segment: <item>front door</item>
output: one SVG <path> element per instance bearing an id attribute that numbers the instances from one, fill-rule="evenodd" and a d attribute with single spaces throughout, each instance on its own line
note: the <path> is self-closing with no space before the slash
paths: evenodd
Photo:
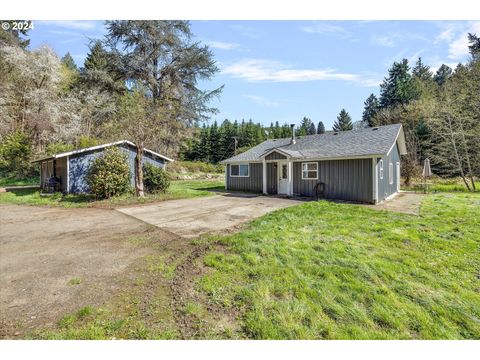
<path id="1" fill-rule="evenodd" d="M 278 173 L 279 179 L 278 194 L 288 195 L 289 189 L 289 180 L 288 175 L 289 177 L 288 170 L 288 163 L 286 162 L 278 162 Z"/>

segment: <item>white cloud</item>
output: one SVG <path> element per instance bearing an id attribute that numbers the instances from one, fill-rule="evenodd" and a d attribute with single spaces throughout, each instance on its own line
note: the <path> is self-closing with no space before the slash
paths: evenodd
<path id="1" fill-rule="evenodd" d="M 387 47 L 394 47 L 395 43 L 394 38 L 394 36 L 384 35 L 372 35 L 371 40 L 374 44 Z"/>
<path id="2" fill-rule="evenodd" d="M 217 41 L 206 41 L 206 43 L 209 47 L 219 49 L 226 50 L 230 50 L 238 48 L 240 45 L 236 43 L 232 43 Z"/>
<path id="3" fill-rule="evenodd" d="M 314 81 L 335 80 L 355 82 L 368 87 L 373 86 L 374 80 L 354 74 L 338 72 L 333 69 L 295 69 L 276 61 L 261 59 L 245 59 L 226 66 L 222 68 L 222 73 L 236 78 L 240 78 L 250 82 L 299 82 Z"/>
<path id="4" fill-rule="evenodd" d="M 448 45 L 448 58 L 451 60 L 456 60 L 460 61 L 465 59 L 469 55 L 468 42 L 468 33 L 480 34 L 480 21 L 469 21 L 462 23 L 448 23 L 444 25 L 442 30 L 435 40 L 435 43 L 439 43 L 446 42 Z"/>
<path id="5" fill-rule="evenodd" d="M 231 30 L 232 29 L 242 36 L 256 39 L 260 37 L 260 33 L 254 28 L 249 26 L 238 24 L 234 24 L 232 25 L 231 26 Z"/>
<path id="6" fill-rule="evenodd" d="M 350 32 L 349 32 L 344 28 L 341 26 L 332 24 L 331 22 L 326 22 L 316 21 L 318 22 L 314 22 L 310 25 L 308 25 L 300 27 L 301 30 L 308 33 L 321 34 L 330 33 L 330 34 L 334 33 L 339 34 L 345 36 L 350 36 Z"/>
<path id="7" fill-rule="evenodd" d="M 57 21 L 38 21 L 41 23 L 50 25 L 54 25 L 60 27 L 69 29 L 86 31 L 95 29 L 97 24 L 93 21 L 88 21 L 66 20 L 59 20 Z"/>
<path id="8" fill-rule="evenodd" d="M 251 100 L 255 103 L 262 106 L 267 107 L 276 107 L 280 105 L 278 102 L 272 101 L 260 96 L 247 94 L 243 94 L 242 96 Z"/>

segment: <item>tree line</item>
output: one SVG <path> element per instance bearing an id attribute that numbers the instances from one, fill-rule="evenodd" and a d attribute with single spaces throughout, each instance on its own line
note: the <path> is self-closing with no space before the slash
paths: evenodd
<path id="1" fill-rule="evenodd" d="M 428 157 L 431 161 L 432 171 L 436 174 L 447 177 L 460 176 L 469 190 L 476 190 L 475 178 L 480 176 L 480 147 L 478 143 L 480 136 L 480 38 L 473 34 L 468 34 L 470 58 L 466 64 L 458 64 L 454 70 L 443 63 L 434 74 L 420 57 L 411 69 L 407 59 L 398 62 L 394 62 L 380 86 L 379 98 L 372 93 L 365 101 L 362 121 L 365 126 L 374 126 L 398 123 L 402 124 L 405 132 L 408 154 L 402 158 L 402 174 L 408 184 L 412 178 L 421 175 L 423 160 Z"/>
<path id="2" fill-rule="evenodd" d="M 196 136 L 185 143 L 180 155 L 182 159 L 194 161 L 201 161 L 215 163 L 245 151 L 258 144 L 268 139 L 286 138 L 292 136 L 291 124 L 285 123 L 281 125 L 278 121 L 267 126 L 260 123 L 255 123 L 251 120 L 232 121 L 226 119 L 219 125 L 216 120 L 211 124 L 203 124 L 203 126 L 197 126 L 195 130 Z M 325 126 L 321 120 L 316 127 L 310 118 L 304 117 L 299 125 L 295 130 L 297 136 L 320 134 L 325 132 Z"/>

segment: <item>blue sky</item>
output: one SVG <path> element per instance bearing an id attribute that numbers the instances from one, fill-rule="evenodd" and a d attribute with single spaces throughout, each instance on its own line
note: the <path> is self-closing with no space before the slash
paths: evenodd
<path id="1" fill-rule="evenodd" d="M 225 88 L 220 99 L 213 104 L 221 111 L 212 118 L 221 121 L 225 119 L 251 119 L 266 124 L 277 120 L 281 123 L 299 123 L 304 116 L 308 116 L 316 123 L 321 120 L 329 129 L 342 108 L 346 109 L 355 121 L 360 119 L 365 98 L 371 93 L 378 94 L 380 83 L 392 62 L 406 58 L 413 62 L 420 56 L 434 70 L 444 63 L 454 67 L 459 62 L 465 62 L 468 58 L 466 34 L 471 31 L 480 35 L 480 22 L 465 21 L 236 21 L 191 21 L 191 27 L 196 39 L 210 46 L 221 71 L 212 81 L 204 84 L 204 88 L 212 88 L 224 84 Z M 30 31 L 31 49 L 47 43 L 61 56 L 70 51 L 78 66 L 83 66 L 83 61 L 88 51 L 88 39 L 100 38 L 106 33 L 102 21 L 36 21 L 34 30 Z"/>

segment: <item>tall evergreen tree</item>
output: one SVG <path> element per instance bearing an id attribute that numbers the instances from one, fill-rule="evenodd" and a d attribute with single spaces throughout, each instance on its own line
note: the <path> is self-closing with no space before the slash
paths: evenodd
<path id="1" fill-rule="evenodd" d="M 104 48 L 101 41 L 97 40 L 90 44 L 89 48 L 89 52 L 84 62 L 84 69 L 91 70 L 109 70 L 109 59 L 110 55 Z"/>
<path id="2" fill-rule="evenodd" d="M 364 105 L 364 110 L 362 116 L 362 122 L 367 125 L 369 126 L 373 126 L 373 120 L 380 108 L 380 106 L 377 98 L 374 94 L 370 94 L 370 96 L 365 100 Z"/>
<path id="3" fill-rule="evenodd" d="M 476 34 L 473 34 L 469 33 L 468 36 L 468 41 L 470 45 L 469 46 L 468 45 L 469 51 L 472 56 L 473 61 L 479 60 L 480 58 L 480 37 L 476 36 Z"/>
<path id="4" fill-rule="evenodd" d="M 443 63 L 437 71 L 434 77 L 434 81 L 440 86 L 441 86 L 446 82 L 448 78 L 450 78 L 453 72 L 451 68 L 448 66 L 444 64 Z"/>
<path id="5" fill-rule="evenodd" d="M 312 126 L 313 124 L 313 130 L 315 127 L 313 123 L 310 118 L 304 116 L 299 127 L 296 132 L 296 135 L 299 136 L 303 136 L 311 134 Z"/>
<path id="6" fill-rule="evenodd" d="M 70 70 L 77 71 L 78 69 L 76 64 L 73 58 L 70 53 L 71 52 L 68 52 L 62 57 L 61 62 Z"/>
<path id="7" fill-rule="evenodd" d="M 407 59 L 403 59 L 400 63 L 394 62 L 392 66 L 388 71 L 388 77 L 385 78 L 380 86 L 380 105 L 383 107 L 389 107 L 402 104 L 404 105 L 416 98 L 415 88 L 412 82 L 412 78 L 408 70 L 410 70 Z"/>
<path id="8" fill-rule="evenodd" d="M 342 109 L 337 117 L 337 119 L 333 126 L 333 130 L 336 131 L 345 131 L 352 130 L 353 126 L 351 117 L 345 109 Z"/>
<path id="9" fill-rule="evenodd" d="M 432 78 L 432 73 L 429 66 L 425 65 L 422 61 L 421 57 L 419 57 L 413 69 L 412 70 L 412 76 L 422 80 L 427 80 Z"/>
<path id="10" fill-rule="evenodd" d="M 308 130 L 308 135 L 312 135 L 316 134 L 316 130 L 315 125 L 313 122 L 310 125 L 309 132 Z"/>
<path id="11" fill-rule="evenodd" d="M 321 121 L 319 121 L 317 128 L 317 132 L 318 134 L 322 134 L 325 133 L 325 127 L 323 122 Z"/>
<path id="12" fill-rule="evenodd" d="M 136 156 L 135 162 L 136 192 L 137 196 L 144 196 L 142 179 L 143 175 L 142 164 L 144 146 L 170 153 L 177 153 L 180 146 L 190 134 L 184 130 L 194 122 L 208 119 L 217 109 L 209 106 L 210 100 L 220 94 L 223 87 L 208 91 L 202 90 L 199 84 L 212 78 L 219 70 L 208 47 L 192 40 L 190 25 L 187 21 L 152 20 L 148 21 L 122 20 L 106 21 L 106 43 L 112 55 L 112 62 L 118 72 L 122 74 L 125 81 L 143 86 L 150 107 L 149 134 L 135 134 Z M 143 126 L 138 120 L 137 125 L 139 129 Z"/>

